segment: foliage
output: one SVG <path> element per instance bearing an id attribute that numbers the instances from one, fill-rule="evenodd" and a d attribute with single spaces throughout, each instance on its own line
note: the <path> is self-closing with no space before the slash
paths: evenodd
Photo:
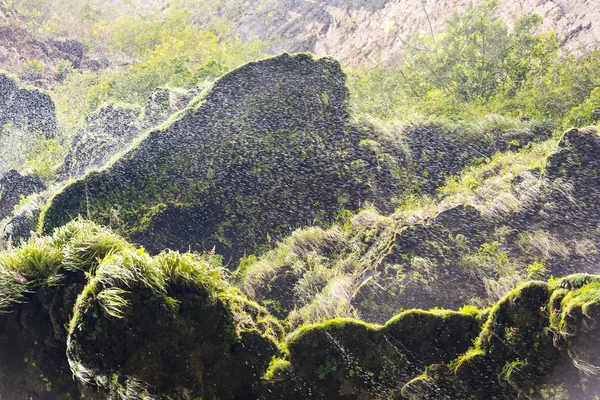
<path id="1" fill-rule="evenodd" d="M 70 74 L 63 84 L 56 88 L 55 97 L 58 104 L 67 106 L 62 117 L 77 121 L 66 121 L 67 125 L 78 125 L 85 114 L 91 112 L 107 101 L 115 101 L 143 105 L 154 89 L 163 86 L 180 87 L 189 89 L 207 80 L 213 80 L 224 73 L 246 62 L 265 57 L 269 41 L 256 39 L 244 40 L 234 35 L 220 35 L 216 29 L 198 27 L 194 22 L 194 14 L 186 12 L 184 4 L 174 2 L 163 10 L 154 7 L 139 8 L 132 12 L 111 16 L 102 11 L 83 8 L 81 24 L 91 26 L 78 32 L 88 32 L 83 38 L 93 52 L 102 52 L 106 58 L 130 60 L 125 66 L 114 65 L 97 73 L 81 72 Z M 69 97 L 74 91 L 76 98 Z"/>
<path id="2" fill-rule="evenodd" d="M 43 63 L 39 60 L 32 59 L 34 60 L 28 60 L 23 63 L 20 70 L 20 75 L 21 79 L 29 81 L 35 81 L 42 78 L 44 74 L 44 70 L 45 68 Z"/>
<path id="3" fill-rule="evenodd" d="M 517 19 L 511 29 L 499 16 L 499 1 L 485 0 L 468 6 L 465 11 L 455 13 L 448 23 L 446 31 L 434 37 L 425 34 L 405 45 L 405 54 L 401 61 L 389 67 L 377 66 L 354 70 L 350 74 L 350 83 L 355 111 L 386 120 L 398 118 L 422 120 L 434 115 L 442 115 L 452 120 L 477 120 L 490 113 L 540 120 L 550 119 L 565 126 L 574 123 L 587 123 L 593 116 L 590 109 L 594 96 L 581 106 L 594 88 L 599 85 L 600 59 L 594 50 L 583 49 L 575 54 L 564 48 L 559 48 L 558 39 L 554 32 L 539 33 L 538 28 L 543 21 L 538 14 L 526 14 Z M 580 112 L 571 110 L 578 106 L 583 108 Z M 563 122 L 571 111 L 572 115 Z"/>

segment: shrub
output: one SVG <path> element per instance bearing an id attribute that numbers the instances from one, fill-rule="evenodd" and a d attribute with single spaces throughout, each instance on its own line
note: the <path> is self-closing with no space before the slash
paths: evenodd
<path id="1" fill-rule="evenodd" d="M 58 78 L 62 81 L 72 72 L 74 68 L 72 63 L 68 60 L 62 60 L 57 64 L 56 69 L 56 71 Z"/>
<path id="2" fill-rule="evenodd" d="M 28 60 L 23 63 L 20 69 L 20 78 L 29 81 L 34 81 L 38 80 L 42 78 L 45 71 L 44 64 L 39 60 Z"/>

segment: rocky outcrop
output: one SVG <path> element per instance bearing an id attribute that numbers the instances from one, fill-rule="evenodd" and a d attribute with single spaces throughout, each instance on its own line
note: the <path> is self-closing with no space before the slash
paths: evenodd
<path id="1" fill-rule="evenodd" d="M 38 87 L 48 88 L 60 78 L 57 74 L 57 64 L 63 60 L 67 60 L 76 68 L 84 67 L 94 69 L 98 62 L 89 58 L 82 43 L 74 39 L 54 40 L 41 37 L 20 26 L 20 17 L 11 7 L 0 5 L 0 64 L 4 70 L 14 74 L 20 74 L 26 62 L 34 60 L 39 61 L 44 69 L 43 73 L 35 78 L 31 83 Z M 2 10 L 7 17 L 3 18 Z"/>
<path id="2" fill-rule="evenodd" d="M 332 55 L 346 65 L 357 65 L 373 63 L 381 58 L 384 62 L 391 63 L 403 53 L 406 43 L 419 34 L 429 35 L 444 32 L 446 23 L 456 11 L 465 9 L 469 4 L 469 0 L 407 0 L 347 1 L 331 0 L 316 2 L 308 0 L 280 0 L 268 2 L 266 7 L 239 7 L 236 2 L 219 1 L 213 12 L 207 12 L 205 16 L 211 16 L 215 12 L 223 14 L 234 20 L 237 31 L 241 34 L 250 37 L 257 35 L 266 38 L 276 34 L 286 40 L 282 48 L 288 51 L 309 51 L 319 55 Z M 545 31 L 554 30 L 566 45 L 573 48 L 584 45 L 598 48 L 600 35 L 599 12 L 595 3 L 585 0 L 527 0 L 521 1 L 501 0 L 501 17 L 510 23 L 523 14 L 536 13 L 542 16 L 545 22 L 541 29 Z M 207 25 L 212 21 L 206 17 Z"/>
<path id="3" fill-rule="evenodd" d="M 84 127 L 76 133 L 59 173 L 63 178 L 83 176 L 88 169 L 98 169 L 106 165 L 114 157 L 128 148 L 136 138 L 140 136 L 144 131 L 158 125 L 168 119 L 168 117 L 184 108 L 194 96 L 195 91 L 187 91 L 182 89 L 158 88 L 153 92 L 143 112 L 137 106 L 113 104 L 106 104 L 92 114 L 87 117 Z"/>
<path id="4" fill-rule="evenodd" d="M 368 198 L 369 188 L 368 175 L 356 180 L 349 166 L 359 156 L 354 153 L 366 134 L 350 128 L 346 106 L 348 94 L 340 64 L 329 58 L 317 60 L 308 55 L 284 55 L 246 65 L 220 78 L 212 87 L 194 100 L 190 106 L 167 124 L 150 131 L 131 149 L 105 170 L 92 173 L 68 186 L 53 198 L 43 216 L 43 229 L 46 233 L 68 221 L 69 216 L 86 215 L 96 221 L 119 228 L 151 251 L 157 252 L 165 248 L 186 249 L 209 249 L 215 247 L 218 253 L 237 258 L 247 252 L 254 252 L 272 236 L 288 231 L 292 227 L 309 223 L 317 219 L 330 220 L 342 206 L 353 208 Z"/>
<path id="5" fill-rule="evenodd" d="M 456 308 L 465 303 L 489 304 L 504 295 L 515 283 L 528 277 L 563 276 L 577 272 L 598 273 L 600 237 L 597 228 L 600 224 L 600 209 L 597 203 L 600 169 L 596 155 L 600 152 L 600 137 L 594 128 L 567 131 L 557 143 L 554 139 L 538 144 L 532 143 L 528 148 L 547 148 L 545 155 L 537 155 L 532 160 L 546 159 L 544 171 L 526 169 L 514 176 L 513 167 L 519 152 L 500 153 L 490 162 L 466 169 L 465 176 L 449 181 L 436 202 L 427 197 L 414 198 L 389 217 L 368 208 L 339 225 L 326 230 L 311 228 L 298 230 L 261 257 L 245 259 L 236 274 L 240 286 L 248 296 L 269 308 L 272 313 L 288 321 L 290 330 L 304 322 L 314 322 L 325 316 L 329 317 L 359 315 L 365 321 L 382 323 L 402 309 L 418 307 L 437 307 Z M 435 158 L 435 137 L 423 147 L 423 153 Z"/>
<path id="6" fill-rule="evenodd" d="M 0 74 L 0 135 L 10 129 L 18 129 L 32 134 L 37 133 L 44 135 L 47 138 L 53 138 L 57 133 L 57 126 L 55 106 L 49 95 L 37 89 L 32 89 L 20 87 L 14 79 L 4 74 Z"/>
<path id="7" fill-rule="evenodd" d="M 597 335 L 600 315 L 600 296 L 598 276 L 578 275 L 565 278 L 551 285 L 540 282 L 526 284 L 512 292 L 495 305 L 483 330 L 472 349 L 448 365 L 431 365 L 422 376 L 414 379 L 402 389 L 402 397 L 410 399 L 447 399 L 464 398 L 485 399 L 536 398 L 540 393 L 568 398 L 591 399 L 600 394 L 600 382 L 597 373 L 600 357 Z"/>
<path id="8" fill-rule="evenodd" d="M 316 325 L 302 327 L 287 338 L 286 345 L 289 351 L 289 365 L 278 372 L 266 385 L 270 390 L 262 395 L 261 399 L 296 398 L 306 398 L 305 393 L 310 393 L 310 399 L 360 399 L 364 398 L 379 399 L 393 398 L 397 388 L 419 374 L 429 365 L 447 362 L 467 350 L 471 342 L 478 334 L 480 326 L 476 315 L 445 311 L 437 312 L 428 312 L 413 310 L 398 315 L 382 326 L 373 326 L 354 320 L 335 320 Z"/>
<path id="9" fill-rule="evenodd" d="M 31 194 L 40 192 L 45 189 L 45 185 L 36 177 L 20 175 L 16 170 L 11 170 L 0 177 L 0 220 L 1 220 L 11 215 L 15 206 L 18 205 L 22 197 L 26 197 Z"/>
<path id="10" fill-rule="evenodd" d="M 102 167 L 114 156 L 120 151 L 124 151 L 141 132 L 136 123 L 141 111 L 139 108 L 107 104 L 94 113 L 86 117 L 85 127 L 78 131 L 72 141 L 70 148 L 60 169 L 60 175 L 64 177 L 75 177 L 83 175 L 89 169 Z"/>
<path id="11" fill-rule="evenodd" d="M 135 398 L 304 399 L 472 398 L 481 399 L 529 398 L 539 393 L 568 394 L 573 398 L 590 399 L 600 391 L 596 372 L 599 367 L 600 276 L 580 274 L 546 283 L 539 281 L 522 284 L 486 311 L 470 307 L 459 311 L 404 311 L 380 326 L 349 319 L 339 319 L 301 327 L 283 339 L 282 328 L 274 317 L 228 284 L 218 256 L 167 251 L 153 257 L 104 228 L 77 219 L 56 230 L 52 236 L 38 237 L 0 254 L 0 381 L 0 392 L 9 398 L 63 399 L 84 397 L 94 399 Z"/>

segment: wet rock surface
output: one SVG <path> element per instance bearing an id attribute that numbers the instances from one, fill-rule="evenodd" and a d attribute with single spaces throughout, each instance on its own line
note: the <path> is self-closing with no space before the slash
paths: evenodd
<path id="1" fill-rule="evenodd" d="M 11 215 L 15 206 L 18 205 L 22 197 L 26 197 L 31 194 L 40 192 L 46 188 L 39 178 L 31 176 L 23 175 L 14 170 L 10 170 L 0 177 L 0 220 L 1 220 Z"/>
<path id="2" fill-rule="evenodd" d="M 81 214 L 106 224 L 111 224 L 110 213 L 117 214 L 124 231 L 155 253 L 166 247 L 203 249 L 216 247 L 217 252 L 236 259 L 246 252 L 255 252 L 268 236 L 284 233 L 294 226 L 309 223 L 315 219 L 330 220 L 342 206 L 355 207 L 368 196 L 368 186 L 356 182 L 345 166 L 353 160 L 352 150 L 361 137 L 350 134 L 346 106 L 348 94 L 344 82 L 345 77 L 338 63 L 331 59 L 314 60 L 308 55 L 282 56 L 247 65 L 219 79 L 214 86 L 195 99 L 189 108 L 166 125 L 148 132 L 139 143 L 104 171 L 90 174 L 55 196 L 44 216 L 44 232 L 67 221 L 66 216 Z"/>
<path id="3" fill-rule="evenodd" d="M 14 79 L 4 74 L 0 74 L 0 136 L 8 129 L 17 129 L 22 130 L 31 134 L 38 133 L 42 134 L 47 138 L 51 138 L 55 136 L 57 132 L 57 126 L 55 106 L 49 95 L 37 89 L 21 88 Z"/>

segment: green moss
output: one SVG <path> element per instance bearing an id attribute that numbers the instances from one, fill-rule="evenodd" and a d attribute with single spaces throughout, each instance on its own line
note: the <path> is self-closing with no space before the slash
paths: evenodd
<path id="1" fill-rule="evenodd" d="M 433 399 L 441 395 L 451 398 L 491 398 L 516 396 L 526 398 L 535 398 L 535 394 L 559 391 L 570 394 L 574 398 L 583 398 L 593 392 L 597 379 L 581 378 L 587 373 L 592 372 L 600 360 L 597 348 L 596 334 L 600 317 L 598 276 L 580 274 L 563 278 L 549 285 L 542 282 L 532 282 L 519 286 L 494 305 L 480 335 L 469 350 L 446 366 L 428 368 L 426 373 L 404 386 L 401 394 L 410 399 Z"/>
<path id="2" fill-rule="evenodd" d="M 260 306 L 247 300 L 223 280 L 223 268 L 214 266 L 201 256 L 171 252 L 164 253 L 152 258 L 141 249 L 110 254 L 100 262 L 91 280 L 78 298 L 70 325 L 67 352 L 72 367 L 80 381 L 92 385 L 97 385 L 111 393 L 124 390 L 130 382 L 141 382 L 143 389 L 149 393 L 175 396 L 183 387 L 195 396 L 223 398 L 249 390 L 265 372 L 271 358 L 278 350 L 277 340 L 282 330 Z M 120 376 L 116 382 L 110 378 L 109 373 Z"/>
<path id="3" fill-rule="evenodd" d="M 479 326 L 474 316 L 453 311 L 437 310 L 429 312 L 417 310 L 412 310 L 401 313 L 382 326 L 374 325 L 350 319 L 336 319 L 317 324 L 304 326 L 291 333 L 286 340 L 291 371 L 294 377 L 291 381 L 300 380 L 326 398 L 339 398 L 347 396 L 369 396 L 373 398 L 385 398 L 392 395 L 402 383 L 406 383 L 431 363 L 438 363 L 450 360 L 466 349 L 478 332 Z"/>

